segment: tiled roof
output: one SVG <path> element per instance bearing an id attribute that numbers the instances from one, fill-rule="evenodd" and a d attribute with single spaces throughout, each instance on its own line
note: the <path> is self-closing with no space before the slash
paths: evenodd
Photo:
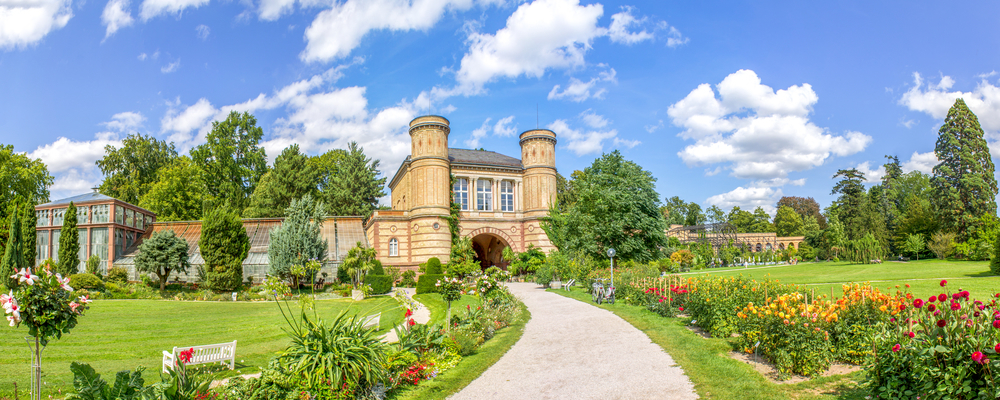
<path id="1" fill-rule="evenodd" d="M 453 163 L 463 163 L 495 166 L 512 167 L 521 168 L 522 164 L 521 160 L 494 152 L 490 151 L 449 148 L 449 160 Z"/>
<path id="2" fill-rule="evenodd" d="M 92 201 L 111 200 L 115 200 L 114 198 L 95 192 L 91 192 L 89 193 L 83 194 L 50 202 L 36 206 L 37 207 L 44 207 L 62 205 L 68 205 L 70 202 L 77 203 Z"/>

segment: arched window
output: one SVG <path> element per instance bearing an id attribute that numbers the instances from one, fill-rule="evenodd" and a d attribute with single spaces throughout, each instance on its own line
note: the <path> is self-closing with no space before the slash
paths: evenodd
<path id="1" fill-rule="evenodd" d="M 767 243 L 766 246 L 766 250 L 772 250 L 772 245 L 769 243 Z"/>
<path id="2" fill-rule="evenodd" d="M 392 238 L 389 242 L 389 256 L 398 256 L 398 241 L 396 238 Z"/>
<path id="3" fill-rule="evenodd" d="M 756 252 L 758 252 L 762 251 L 762 247 L 760 243 L 757 243 L 756 246 Z"/>
<path id="4" fill-rule="evenodd" d="M 782 251 L 785 250 L 784 244 L 783 243 L 779 243 L 778 248 L 778 249 Z"/>

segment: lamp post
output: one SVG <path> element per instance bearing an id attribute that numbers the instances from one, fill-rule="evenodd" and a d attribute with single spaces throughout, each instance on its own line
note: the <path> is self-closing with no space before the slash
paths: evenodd
<path id="1" fill-rule="evenodd" d="M 614 278 L 613 269 L 613 257 L 615 256 L 616 252 L 614 248 L 609 248 L 607 251 L 607 255 L 608 255 L 611 261 L 611 286 L 614 287 L 614 281 L 613 276 Z"/>

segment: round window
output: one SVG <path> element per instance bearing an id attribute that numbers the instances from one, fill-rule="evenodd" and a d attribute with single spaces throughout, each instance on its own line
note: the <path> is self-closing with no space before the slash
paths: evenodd
<path id="1" fill-rule="evenodd" d="M 440 224 L 436 222 L 433 224 L 433 228 L 436 230 L 440 228 Z"/>

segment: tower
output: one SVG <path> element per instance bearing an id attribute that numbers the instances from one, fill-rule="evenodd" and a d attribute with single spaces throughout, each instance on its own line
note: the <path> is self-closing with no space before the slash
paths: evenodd
<path id="1" fill-rule="evenodd" d="M 520 144 L 522 151 L 522 164 L 524 168 L 523 182 L 524 212 L 526 217 L 546 217 L 550 208 L 556 201 L 556 178 L 555 155 L 556 135 L 553 131 L 546 129 L 535 129 L 523 132 L 520 136 Z"/>
<path id="2" fill-rule="evenodd" d="M 422 262 L 431 257 L 438 257 L 444 264 L 449 261 L 451 239 L 447 219 L 450 214 L 451 193 L 450 182 L 450 166 L 448 150 L 449 121 L 441 116 L 420 116 L 410 122 L 409 134 L 411 138 L 411 154 L 409 170 L 409 185 L 412 195 L 408 208 L 411 219 L 410 230 L 411 237 L 410 246 L 412 256 Z"/>

